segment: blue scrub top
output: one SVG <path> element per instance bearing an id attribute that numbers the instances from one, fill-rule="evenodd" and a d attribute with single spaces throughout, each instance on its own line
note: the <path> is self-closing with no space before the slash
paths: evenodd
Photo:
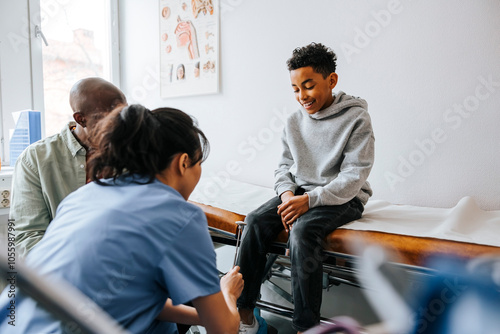
<path id="1" fill-rule="evenodd" d="M 28 255 L 27 264 L 41 274 L 64 279 L 87 295 L 123 326 L 133 333 L 173 333 L 177 331 L 175 324 L 154 320 L 162 309 L 167 298 L 171 298 L 174 304 L 186 303 L 198 297 L 210 295 L 221 291 L 216 264 L 216 256 L 208 230 L 206 218 L 201 209 L 189 203 L 175 190 L 157 180 L 149 184 L 137 184 L 130 175 L 121 177 L 114 183 L 110 180 L 104 181 L 111 186 L 102 186 L 91 183 L 70 194 L 59 206 L 55 218 L 50 224 L 43 238 Z M 11 300 L 5 290 L 0 297 L 0 333 L 61 333 L 64 326 L 45 311 L 34 301 L 17 291 L 15 299 L 16 307 L 16 327 L 8 326 L 7 308 Z M 146 181 L 135 176 L 136 181 Z"/>

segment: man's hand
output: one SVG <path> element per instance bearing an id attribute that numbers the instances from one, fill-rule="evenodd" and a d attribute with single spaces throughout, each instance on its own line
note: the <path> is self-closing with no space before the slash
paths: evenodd
<path id="1" fill-rule="evenodd" d="M 278 213 L 281 217 L 282 222 L 287 232 L 291 229 L 294 222 L 303 214 L 309 210 L 309 199 L 307 194 L 295 196 L 291 191 L 286 191 L 281 196 L 282 203 L 278 207 Z"/>

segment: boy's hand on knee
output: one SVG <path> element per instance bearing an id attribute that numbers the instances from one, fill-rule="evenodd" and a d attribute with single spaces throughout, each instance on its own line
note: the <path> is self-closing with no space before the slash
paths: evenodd
<path id="1" fill-rule="evenodd" d="M 282 202 L 282 204 L 286 202 L 295 196 L 293 192 L 291 191 L 286 191 L 280 195 L 280 198 Z"/>
<path id="2" fill-rule="evenodd" d="M 280 195 L 280 198 L 282 202 L 282 204 L 278 206 L 278 215 L 279 213 L 280 207 L 284 205 L 287 201 L 294 197 L 294 193 L 290 191 L 286 191 Z M 283 217 L 281 217 L 282 223 L 286 232 L 288 233 L 290 228 L 287 223 L 283 220 Z"/>
<path id="3" fill-rule="evenodd" d="M 282 194 L 282 199 L 283 203 L 278 206 L 278 214 L 281 216 L 282 222 L 287 232 L 292 228 L 292 224 L 303 214 L 309 210 L 309 199 L 307 194 L 295 196 L 292 196 L 285 201 Z"/>

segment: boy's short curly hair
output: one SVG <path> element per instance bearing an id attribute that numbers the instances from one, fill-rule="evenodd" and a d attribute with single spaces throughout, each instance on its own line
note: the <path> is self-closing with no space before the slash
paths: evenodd
<path id="1" fill-rule="evenodd" d="M 288 71 L 295 70 L 299 68 L 311 66 L 315 71 L 323 75 L 324 78 L 336 71 L 336 63 L 337 57 L 335 53 L 329 48 L 320 43 L 313 43 L 303 47 L 299 47 L 293 50 L 292 57 L 287 60 Z"/>

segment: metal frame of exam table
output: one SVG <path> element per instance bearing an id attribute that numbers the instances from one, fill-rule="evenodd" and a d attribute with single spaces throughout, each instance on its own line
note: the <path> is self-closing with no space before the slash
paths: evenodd
<path id="1" fill-rule="evenodd" d="M 344 284 L 360 288 L 362 287 L 356 276 L 357 276 L 355 266 L 357 256 L 329 251 L 324 251 L 323 272 L 323 289 L 328 289 L 333 286 Z M 272 291 L 293 305 L 293 299 L 291 294 L 275 283 L 270 278 L 277 277 L 290 281 L 290 266 L 289 257 L 285 255 L 286 247 L 286 243 L 280 242 L 275 242 L 271 247 L 268 257 L 265 270 L 265 275 L 262 283 Z M 407 277 L 411 277 L 413 284 L 423 281 L 430 275 L 434 275 L 435 270 L 433 269 L 405 264 L 395 263 L 390 264 L 405 272 Z M 260 310 L 269 312 L 281 317 L 288 319 L 292 319 L 293 315 L 293 309 L 285 306 L 276 304 L 262 300 L 257 300 L 257 306 Z M 209 226 L 209 230 L 214 243 L 223 245 L 236 246 L 237 234 Z M 321 316 L 321 323 L 331 323 L 330 319 Z"/>
<path id="2" fill-rule="evenodd" d="M 357 278 L 356 267 L 357 257 L 348 246 L 361 242 L 366 245 L 377 245 L 388 251 L 398 261 L 389 263 L 396 271 L 410 281 L 412 288 L 418 289 L 421 283 L 438 272 L 440 268 L 431 268 L 427 266 L 429 260 L 435 257 L 451 256 L 461 258 L 465 261 L 478 257 L 489 255 L 500 256 L 500 247 L 496 247 L 437 239 L 406 236 L 379 232 L 338 229 L 327 237 L 326 242 L 328 250 L 324 250 L 324 256 L 323 269 L 324 273 L 323 288 L 328 288 L 334 285 L 345 284 L 357 287 L 361 287 Z M 238 232 L 236 221 L 243 221 L 245 216 L 207 205 L 193 202 L 205 212 L 213 242 L 217 244 L 235 246 Z M 286 234 L 282 233 L 271 247 L 266 267 L 266 274 L 263 283 L 273 291 L 288 301 L 293 303 L 290 293 L 284 290 L 269 279 L 273 276 L 289 279 L 289 257 L 285 256 L 286 244 Z M 291 320 L 294 309 L 259 300 L 256 305 L 260 309 Z M 327 318 L 322 318 L 321 322 L 331 322 Z"/>

